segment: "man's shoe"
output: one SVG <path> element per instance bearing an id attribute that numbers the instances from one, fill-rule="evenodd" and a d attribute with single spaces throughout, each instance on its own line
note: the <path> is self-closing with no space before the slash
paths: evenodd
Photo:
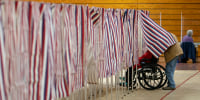
<path id="1" fill-rule="evenodd" d="M 177 88 L 167 87 L 165 87 L 161 89 L 165 90 L 175 90 Z"/>

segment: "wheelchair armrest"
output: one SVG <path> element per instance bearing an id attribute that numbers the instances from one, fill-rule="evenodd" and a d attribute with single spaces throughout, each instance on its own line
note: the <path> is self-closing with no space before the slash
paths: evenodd
<path id="1" fill-rule="evenodd" d="M 142 64 L 153 63 L 157 63 L 159 59 L 154 58 L 156 59 L 152 58 L 153 59 L 147 59 L 143 58 L 143 60 L 142 58 L 140 63 Z"/>
<path id="2" fill-rule="evenodd" d="M 141 58 L 141 62 L 151 61 L 151 59 L 147 59 L 143 58 L 142 60 Z"/>

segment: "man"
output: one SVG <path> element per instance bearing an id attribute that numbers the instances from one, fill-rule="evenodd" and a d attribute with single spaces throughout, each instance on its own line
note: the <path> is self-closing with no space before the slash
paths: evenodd
<path id="1" fill-rule="evenodd" d="M 177 39 L 175 35 L 173 33 L 172 35 L 174 38 L 176 42 L 177 43 L 167 49 L 164 54 L 166 63 L 166 74 L 168 81 L 168 86 L 163 88 L 163 90 L 174 90 L 176 88 L 174 78 L 174 74 L 176 66 L 177 61 L 179 57 L 179 56 L 183 54 L 182 48 L 180 46 L 180 44 L 179 44 Z"/>

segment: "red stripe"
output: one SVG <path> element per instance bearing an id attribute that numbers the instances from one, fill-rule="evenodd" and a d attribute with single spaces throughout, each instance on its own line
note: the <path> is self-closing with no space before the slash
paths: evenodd
<path id="1" fill-rule="evenodd" d="M 18 5 L 18 1 L 15 1 L 15 12 L 17 12 Z"/>
<path id="2" fill-rule="evenodd" d="M 185 83 L 195 76 L 199 73 L 200 73 L 200 71 L 197 72 L 188 78 L 176 87 L 176 89 L 180 87 Z M 172 90 L 169 92 L 160 99 L 161 100 L 165 99 L 168 95 L 175 91 L 176 90 Z"/>
<path id="3" fill-rule="evenodd" d="M 81 54 L 82 68 L 82 79 L 83 79 L 83 63 L 84 49 L 84 41 L 85 37 L 84 39 L 85 35 L 84 37 L 85 32 L 84 27 L 85 29 L 84 17 L 84 13 L 83 6 L 81 6 L 82 14 L 82 18 L 81 16 L 82 20 L 82 43 L 81 41 L 82 45 L 82 49 L 81 47 L 82 54 Z M 84 84 L 84 82 L 82 82 L 82 87 Z M 82 81 L 83 81 L 83 80 L 82 80 Z"/>
<path id="4" fill-rule="evenodd" d="M 41 4 L 39 10 L 40 8 L 40 14 L 41 14 L 44 8 L 44 4 Z"/>
<path id="5" fill-rule="evenodd" d="M 65 89 L 67 93 L 67 96 L 69 96 L 69 88 L 65 78 L 63 77 Z"/>
<path id="6" fill-rule="evenodd" d="M 79 56 L 78 58 L 79 55 L 78 54 L 79 49 L 78 44 L 79 37 L 78 32 L 78 7 L 76 5 L 76 12 L 75 16 L 76 14 L 75 18 L 76 22 L 75 20 L 76 24 L 76 28 L 77 40 L 77 63 L 78 61 Z"/>
<path id="7" fill-rule="evenodd" d="M 29 49 L 30 55 L 31 53 L 32 47 L 31 49 L 32 45 L 31 46 L 32 41 L 31 43 L 32 37 L 31 39 L 32 33 L 31 35 L 32 29 L 32 3 L 29 3 L 29 12 L 28 10 L 29 14 L 28 13 L 29 17 L 28 15 L 29 19 L 28 17 L 29 21 L 28 19 L 29 23 Z M 30 68 L 29 71 L 30 72 L 31 72 Z M 30 60 L 29 62 L 31 62 L 31 59 Z M 29 57 L 31 58 L 31 56 Z"/>
<path id="8" fill-rule="evenodd" d="M 104 8 L 102 8 L 102 36 L 105 36 L 104 35 Z M 101 37 L 103 38 L 105 37 Z"/>

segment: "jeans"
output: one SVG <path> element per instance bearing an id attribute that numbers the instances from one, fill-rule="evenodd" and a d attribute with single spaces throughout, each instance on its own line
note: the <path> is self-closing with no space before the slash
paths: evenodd
<path id="1" fill-rule="evenodd" d="M 179 57 L 177 55 L 176 57 L 171 60 L 171 61 L 166 64 L 166 71 L 165 71 L 168 81 L 168 87 L 176 88 L 174 87 L 176 87 L 174 79 L 174 73 L 176 68 L 176 64 L 178 60 Z"/>

